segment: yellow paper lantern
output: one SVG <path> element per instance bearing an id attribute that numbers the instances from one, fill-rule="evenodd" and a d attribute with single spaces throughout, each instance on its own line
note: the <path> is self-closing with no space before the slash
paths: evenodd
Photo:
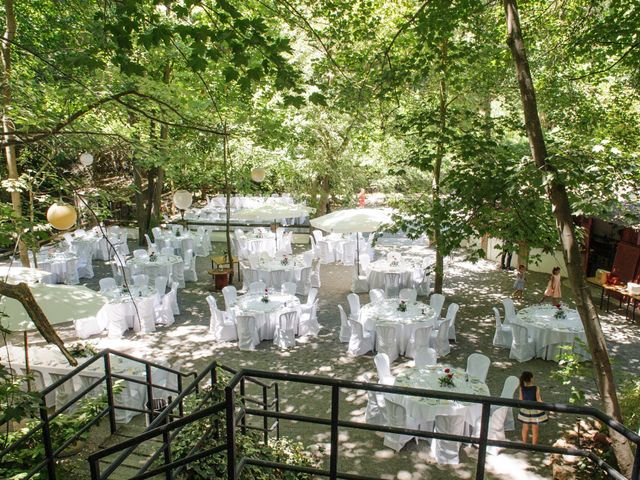
<path id="1" fill-rule="evenodd" d="M 87 152 L 85 152 L 80 155 L 79 159 L 82 165 L 86 167 L 91 166 L 94 160 L 94 159 L 93 155 Z"/>
<path id="2" fill-rule="evenodd" d="M 46 215 L 48 222 L 55 228 L 59 230 L 66 230 L 75 225 L 77 217 L 76 209 L 72 205 L 65 204 L 53 203 L 49 208 Z"/>
<path id="3" fill-rule="evenodd" d="M 180 210 L 184 210 L 188 209 L 191 205 L 193 200 L 192 194 L 188 191 L 184 190 L 179 190 L 174 193 L 173 200 L 174 205 Z"/>
<path id="4" fill-rule="evenodd" d="M 256 167 L 251 170 L 251 179 L 256 182 L 260 183 L 264 180 L 266 175 L 266 171 L 265 169 L 260 167 Z"/>

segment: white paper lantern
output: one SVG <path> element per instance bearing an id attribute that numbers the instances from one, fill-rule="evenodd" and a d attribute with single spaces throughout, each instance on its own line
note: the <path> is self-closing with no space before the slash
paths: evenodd
<path id="1" fill-rule="evenodd" d="M 72 227 L 76 223 L 77 215 L 75 208 L 71 205 L 54 203 L 49 208 L 46 215 L 48 222 L 55 228 L 59 230 L 66 230 Z"/>
<path id="2" fill-rule="evenodd" d="M 93 164 L 94 159 L 93 155 L 87 152 L 85 152 L 80 155 L 80 160 L 81 164 L 87 167 Z"/>
<path id="3" fill-rule="evenodd" d="M 184 190 L 179 190 L 174 193 L 173 200 L 174 205 L 180 210 L 184 210 L 188 209 L 191 205 L 193 200 L 192 194 L 188 191 Z"/>
<path id="4" fill-rule="evenodd" d="M 260 167 L 256 167 L 251 170 L 251 179 L 256 182 L 260 183 L 264 180 L 266 175 L 266 171 L 265 169 Z"/>

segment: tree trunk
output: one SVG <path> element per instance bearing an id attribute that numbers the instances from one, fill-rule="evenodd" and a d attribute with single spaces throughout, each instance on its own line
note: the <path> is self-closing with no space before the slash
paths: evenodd
<path id="1" fill-rule="evenodd" d="M 7 165 L 8 175 L 9 180 L 16 180 L 19 178 L 17 165 L 17 156 L 14 144 L 14 139 L 15 126 L 9 114 L 9 110 L 12 102 L 11 82 L 11 43 L 15 37 L 16 29 L 16 24 L 13 0 L 4 0 L 6 28 L 2 38 L 2 44 L 1 48 L 2 54 L 2 103 L 3 109 L 2 116 L 3 140 L 9 144 L 4 148 Z M 21 197 L 20 192 L 15 190 L 10 193 L 14 214 L 18 218 L 22 218 L 22 214 Z M 19 248 L 20 258 L 23 266 L 28 267 L 30 266 L 27 247 L 23 241 L 19 239 Z"/>
<path id="2" fill-rule="evenodd" d="M 442 216 L 441 212 L 440 191 L 440 187 L 442 163 L 445 153 L 445 134 L 447 115 L 447 97 L 446 68 L 447 46 L 445 41 L 441 48 L 441 66 L 442 74 L 439 84 L 439 125 L 440 135 L 437 144 L 437 152 L 433 167 L 432 190 L 432 206 L 435 217 L 433 236 L 434 244 L 436 249 L 434 293 L 442 293 L 444 270 L 441 242 L 441 228 L 440 223 Z"/>
<path id="3" fill-rule="evenodd" d="M 161 165 L 156 168 L 156 175 L 155 188 L 153 194 L 152 214 L 150 220 L 150 225 L 155 226 L 159 225 L 161 221 L 161 211 L 162 195 L 164 183 L 164 170 Z M 166 148 L 169 135 L 169 129 L 166 124 L 162 124 L 160 128 L 160 139 L 161 148 Z M 168 85 L 170 83 L 171 75 L 171 66 L 169 62 L 167 62 L 163 71 L 163 82 Z"/>
<path id="4" fill-rule="evenodd" d="M 318 202 L 317 208 L 316 215 L 319 216 L 325 215 L 328 211 L 329 191 L 330 193 L 329 182 L 329 176 L 325 174 L 320 180 L 320 196 Z"/>
<path id="5" fill-rule="evenodd" d="M 575 231 L 571 208 L 565 187 L 557 178 L 553 167 L 548 164 L 546 146 L 536 102 L 535 92 L 519 21 L 516 0 L 504 0 L 508 35 L 507 42 L 511 50 L 515 65 L 524 113 L 525 125 L 533 158 L 540 171 L 550 174 L 552 179 L 546 186 L 547 193 L 552 203 L 569 277 L 570 284 L 574 293 L 577 308 L 584 327 L 592 359 L 594 376 L 602 401 L 605 413 L 622 423 L 622 416 L 617 396 L 614 377 L 604 337 L 596 310 L 591 297 L 582 266 L 582 257 Z M 632 474 L 634 458 L 630 445 L 625 437 L 610 429 L 609 433 L 612 439 L 612 447 L 621 471 L 628 477 Z"/>
<path id="6" fill-rule="evenodd" d="M 0 294 L 19 301 L 42 336 L 48 343 L 54 343 L 65 357 L 71 366 L 77 366 L 77 361 L 68 351 L 65 347 L 63 342 L 49 322 L 46 316 L 36 301 L 30 289 L 25 283 L 21 283 L 14 285 L 0 281 Z"/>
<path id="7" fill-rule="evenodd" d="M 226 121 L 223 125 L 223 161 L 224 181 L 225 197 L 226 201 L 225 206 L 225 227 L 227 256 L 228 262 L 233 272 L 233 258 L 231 246 L 232 246 L 230 228 L 231 206 L 231 186 L 229 176 L 229 169 L 230 169 L 228 153 L 228 135 Z"/>

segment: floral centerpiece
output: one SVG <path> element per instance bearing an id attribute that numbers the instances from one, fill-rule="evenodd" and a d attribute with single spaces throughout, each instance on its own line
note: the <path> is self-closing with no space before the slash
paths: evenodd
<path id="1" fill-rule="evenodd" d="M 152 252 L 149 256 L 149 261 L 151 262 L 155 262 L 157 261 L 157 257 L 156 252 Z"/>
<path id="2" fill-rule="evenodd" d="M 261 299 L 262 302 L 264 303 L 268 303 L 269 301 L 269 294 L 268 289 L 265 288 L 264 294 L 263 295 Z"/>
<path id="3" fill-rule="evenodd" d="M 283 256 L 280 262 L 282 266 L 287 266 L 289 264 L 289 260 L 287 256 Z"/>
<path id="4" fill-rule="evenodd" d="M 407 304 L 405 300 L 400 300 L 397 310 L 401 312 L 405 312 L 407 308 Z"/>
<path id="5" fill-rule="evenodd" d="M 557 319 L 565 319 L 566 317 L 566 313 L 561 304 L 557 304 L 556 306 L 555 304 L 556 309 L 557 309 L 554 315 L 554 318 Z"/>
<path id="6" fill-rule="evenodd" d="M 450 388 L 455 386 L 455 384 L 453 380 L 454 375 L 452 371 L 448 368 L 444 368 L 444 375 L 440 377 L 439 378 L 439 383 L 441 387 L 448 387 Z"/>
<path id="7" fill-rule="evenodd" d="M 175 235 L 175 237 L 179 237 L 181 236 L 181 232 L 180 229 L 177 229 Z"/>
<path id="8" fill-rule="evenodd" d="M 399 266 L 399 262 L 396 260 L 392 260 L 389 265 L 390 265 L 390 267 L 394 268 Z"/>
<path id="9" fill-rule="evenodd" d="M 91 357 L 97 354 L 98 352 L 91 343 L 86 343 L 84 344 L 80 342 L 73 344 L 69 347 L 69 353 L 75 358 L 87 357 Z"/>

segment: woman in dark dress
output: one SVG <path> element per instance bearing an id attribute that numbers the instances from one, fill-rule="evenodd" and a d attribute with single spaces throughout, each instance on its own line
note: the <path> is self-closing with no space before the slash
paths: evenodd
<path id="1" fill-rule="evenodd" d="M 522 423 L 522 442 L 527 443 L 529 427 L 531 424 L 532 434 L 532 444 L 538 444 L 539 424 L 546 422 L 549 419 L 546 411 L 531 409 L 520 409 L 517 419 Z M 542 402 L 539 388 L 533 382 L 533 373 L 526 371 L 520 375 L 520 383 L 519 400 L 525 400 Z"/>

